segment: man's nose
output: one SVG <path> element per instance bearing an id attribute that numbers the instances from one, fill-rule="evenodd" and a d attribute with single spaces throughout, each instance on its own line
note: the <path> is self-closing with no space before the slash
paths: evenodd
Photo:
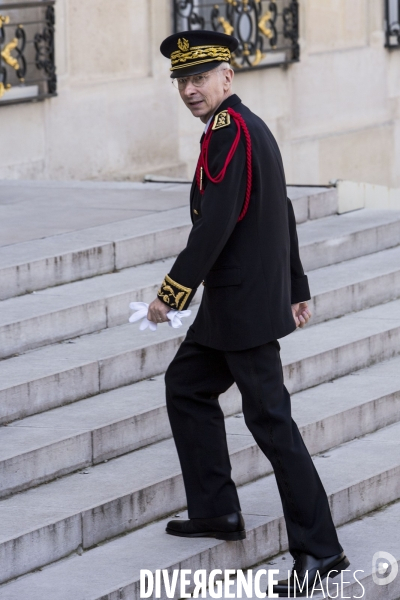
<path id="1" fill-rule="evenodd" d="M 189 96 L 194 95 L 197 91 L 197 90 L 193 83 L 189 80 L 186 85 L 184 91 L 185 95 Z"/>

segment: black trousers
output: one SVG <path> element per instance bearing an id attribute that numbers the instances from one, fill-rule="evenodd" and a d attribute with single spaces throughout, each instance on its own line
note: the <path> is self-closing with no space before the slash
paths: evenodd
<path id="1" fill-rule="evenodd" d="M 231 477 L 231 465 L 228 451 L 223 413 L 217 398 L 235 382 L 241 392 L 245 422 L 257 444 L 272 464 L 282 502 L 289 543 L 289 550 L 294 558 L 301 551 L 321 558 L 340 553 L 343 549 L 338 540 L 325 490 L 296 424 L 292 419 L 290 396 L 284 385 L 279 342 L 275 341 L 243 351 L 221 351 L 200 345 L 193 340 L 193 333 L 191 328 L 170 365 L 165 376 L 168 414 L 182 470 L 190 518 L 216 517 L 241 510 L 236 487 Z"/>

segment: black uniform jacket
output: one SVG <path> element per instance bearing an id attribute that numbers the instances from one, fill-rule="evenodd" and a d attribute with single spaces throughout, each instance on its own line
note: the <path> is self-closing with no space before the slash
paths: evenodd
<path id="1" fill-rule="evenodd" d="M 238 222 L 245 198 L 247 177 L 245 136 L 242 131 L 240 142 L 221 182 L 216 184 L 204 178 L 204 194 L 200 193 L 195 177 L 192 185 L 190 198 L 191 214 L 193 224 L 186 247 L 178 256 L 158 293 L 159 298 L 176 310 L 187 308 L 197 288 L 204 280 L 204 291 L 200 307 L 192 327 L 197 343 L 217 349 L 233 351 L 254 347 L 287 335 L 296 329 L 290 304 L 308 300 L 310 296 L 307 277 L 304 273 L 299 254 L 295 218 L 291 202 L 287 197 L 285 177 L 280 151 L 272 134 L 264 122 L 244 105 L 237 95 L 232 95 L 219 106 L 216 115 L 230 107 L 243 117 L 250 133 L 252 149 L 252 189 L 248 210 L 244 218 Z M 209 172 L 213 178 L 219 173 L 224 164 L 237 132 L 236 124 L 232 118 L 230 124 L 213 131 L 209 148 Z"/>

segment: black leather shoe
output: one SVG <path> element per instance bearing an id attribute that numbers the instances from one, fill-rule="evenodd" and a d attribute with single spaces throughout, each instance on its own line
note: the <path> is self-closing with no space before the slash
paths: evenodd
<path id="1" fill-rule="evenodd" d="M 210 537 L 222 540 L 227 540 L 232 541 L 245 539 L 246 535 L 244 522 L 241 512 L 231 514 L 218 517 L 208 518 L 195 518 L 187 520 L 175 520 L 167 522 L 166 532 L 171 535 L 194 538 L 197 537 Z"/>
<path id="2" fill-rule="evenodd" d="M 300 553 L 294 562 L 291 574 L 289 580 L 279 580 L 273 589 L 273 593 L 278 593 L 278 597 L 304 597 L 311 593 L 318 572 L 322 582 L 328 575 L 332 578 L 336 576 L 351 564 L 343 552 L 329 557 L 321 558 L 317 558 L 311 555 L 304 553 Z M 317 579 L 316 588 L 321 588 L 318 577 Z M 297 580 L 293 579 L 295 571 L 297 576 Z M 308 579 L 305 578 L 308 571 Z M 294 588 L 296 585 L 296 596 Z"/>

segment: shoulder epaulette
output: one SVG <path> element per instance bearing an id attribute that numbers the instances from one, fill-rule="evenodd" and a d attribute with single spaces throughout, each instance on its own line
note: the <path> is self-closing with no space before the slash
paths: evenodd
<path id="1" fill-rule="evenodd" d="M 227 110 L 224 110 L 219 113 L 215 116 L 214 121 L 212 126 L 212 130 L 216 130 L 227 126 L 230 125 L 231 120 L 230 115 Z"/>

